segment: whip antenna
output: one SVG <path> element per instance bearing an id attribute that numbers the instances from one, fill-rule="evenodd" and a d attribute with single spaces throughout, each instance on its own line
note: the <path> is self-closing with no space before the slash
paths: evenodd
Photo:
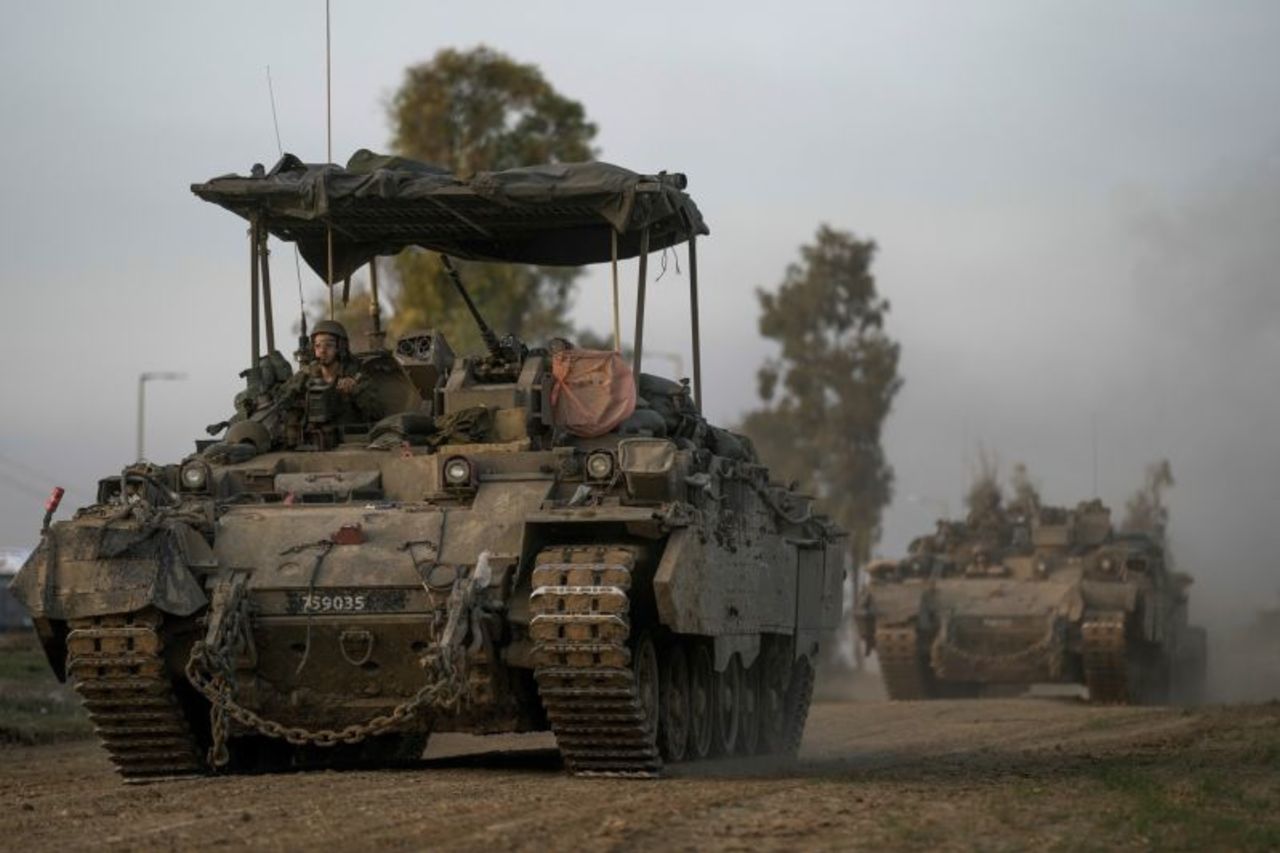
<path id="1" fill-rule="evenodd" d="M 332 164 L 331 76 L 330 1 L 326 0 L 325 5 L 325 61 L 326 83 L 326 162 Z M 335 311 L 333 287 L 333 255 L 332 226 L 327 221 L 326 227 L 327 261 L 327 275 L 326 282 L 329 289 L 329 319 L 333 320 Z"/>
<path id="2" fill-rule="evenodd" d="M 308 335 L 305 302 L 302 289 L 299 252 L 296 243 L 293 248 L 300 312 L 300 332 L 299 345 L 300 351 L 305 352 Z M 275 137 L 279 156 L 283 157 L 283 151 L 271 73 L 269 64 L 266 71 Z"/>

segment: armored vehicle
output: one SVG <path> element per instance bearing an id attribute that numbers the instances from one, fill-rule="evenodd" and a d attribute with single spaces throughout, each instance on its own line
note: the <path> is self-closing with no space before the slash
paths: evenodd
<path id="1" fill-rule="evenodd" d="M 1272 700 L 1280 698 L 1280 600 L 1268 606 L 1258 610 L 1249 624 L 1233 638 L 1233 677 L 1238 673 L 1242 675 L 1230 679 L 1224 687 L 1233 691 L 1233 699 L 1246 698 L 1253 700 Z"/>
<path id="2" fill-rule="evenodd" d="M 73 681 L 116 768 L 131 777 L 343 761 L 384 762 L 419 756 L 430 732 L 553 732 L 568 769 L 577 774 L 652 776 L 666 763 L 731 753 L 794 752 L 805 727 L 819 637 L 841 619 L 841 532 L 815 513 L 808 498 L 772 483 L 747 439 L 709 425 L 701 414 L 695 237 L 709 233 L 679 174 L 644 176 L 602 162 L 522 168 L 463 179 L 429 165 L 361 151 L 346 166 L 308 165 L 287 154 L 274 168 L 193 185 L 194 193 L 247 219 L 250 233 L 251 359 L 233 416 L 178 464 L 134 463 L 100 481 L 96 503 L 50 525 L 15 583 L 58 677 Z M 341 405 L 342 388 L 305 364 L 296 372 L 274 348 L 267 235 L 291 242 L 331 288 L 377 258 L 406 250 L 432 250 L 479 324 L 487 352 L 459 357 L 441 333 L 423 329 L 382 348 L 375 267 L 370 266 L 374 329 L 368 351 L 350 354 L 373 424 Z M 639 274 L 633 361 L 559 340 L 544 348 L 492 332 L 464 288 L 468 262 L 578 265 L 636 257 Z M 694 360 L 694 386 L 642 373 L 646 258 L 687 243 Z M 326 323 L 315 328 L 340 340 L 346 332 Z"/>
<path id="3" fill-rule="evenodd" d="M 1206 632 L 1187 623 L 1187 593 L 1191 577 L 1170 570 L 1162 546 L 1150 535 L 1114 533 L 1108 508 L 1095 499 L 1071 509 L 1039 507 L 1007 511 L 998 504 L 970 514 L 965 521 L 938 521 L 936 533 L 914 540 L 905 559 L 872 563 L 855 615 L 862 640 L 878 653 L 885 687 L 892 700 L 976 696 L 988 685 L 1084 684 L 1092 701 L 1107 703 L 1195 702 L 1203 686 L 1206 662 Z"/>

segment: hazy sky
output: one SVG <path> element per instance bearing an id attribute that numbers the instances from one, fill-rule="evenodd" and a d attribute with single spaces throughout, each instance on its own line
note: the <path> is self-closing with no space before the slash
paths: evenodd
<path id="1" fill-rule="evenodd" d="M 882 551 L 893 554 L 945 507 L 954 513 L 978 444 L 1029 466 L 1050 501 L 1075 502 L 1097 491 L 1118 506 L 1151 459 L 1173 460 L 1172 531 L 1181 566 L 1197 575 L 1197 608 L 1209 617 L 1274 598 L 1280 586 L 1280 458 L 1276 440 L 1280 310 L 1280 5 L 1268 2 L 680 3 L 358 3 L 333 0 L 334 158 L 343 163 L 356 147 L 386 148 L 385 104 L 408 64 L 426 60 L 440 47 L 486 44 L 536 65 L 599 124 L 601 157 L 639 171 L 683 170 L 713 232 L 700 246 L 708 412 L 728 423 L 753 404 L 755 369 L 771 349 L 757 337 L 755 287 L 773 286 L 822 221 L 878 241 L 877 279 L 893 305 L 888 330 L 902 342 L 904 386 L 885 437 L 899 495 L 887 516 Z M 244 223 L 189 194 L 190 183 L 277 160 L 265 68 L 272 67 L 284 147 L 311 161 L 324 159 L 324 3 L 311 3 L 8 3 L 0 39 L 0 159 L 8 168 L 0 205 L 4 427 L 0 431 L 0 545 L 31 545 L 50 478 L 85 496 L 132 454 L 136 379 L 141 370 L 185 370 L 189 380 L 149 386 L 148 456 L 175 461 L 229 408 L 249 351 Z M 646 346 L 687 353 L 686 280 L 672 271 L 653 289 Z M 298 306 L 291 254 L 273 255 L 278 335 L 287 339 Z M 583 283 L 574 317 L 580 325 L 608 328 L 607 288 L 600 272 Z M 315 278 L 305 278 L 309 300 L 323 292 Z"/>

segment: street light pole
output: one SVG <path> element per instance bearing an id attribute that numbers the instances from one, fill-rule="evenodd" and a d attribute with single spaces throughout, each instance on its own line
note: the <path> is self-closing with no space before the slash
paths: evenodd
<path id="1" fill-rule="evenodd" d="M 136 460 L 141 463 L 144 459 L 145 392 L 145 386 L 148 381 L 157 380 L 177 381 L 187 379 L 186 373 L 163 371 L 141 372 L 138 378 L 137 409 L 136 436 Z"/>

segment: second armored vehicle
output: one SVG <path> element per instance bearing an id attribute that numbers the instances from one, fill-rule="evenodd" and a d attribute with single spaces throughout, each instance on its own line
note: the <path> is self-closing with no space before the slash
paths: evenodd
<path id="1" fill-rule="evenodd" d="M 1096 499 L 1068 509 L 1037 507 L 1007 511 L 996 502 L 962 522 L 940 521 L 934 534 L 915 540 L 904 559 L 874 563 L 855 615 L 862 639 L 877 652 L 887 693 L 893 700 L 975 696 L 988 686 L 1073 683 L 1087 686 L 1091 701 L 1109 703 L 1195 702 L 1203 689 L 1207 650 L 1204 629 L 1187 624 L 1187 591 L 1192 579 L 1169 569 L 1162 546 L 1151 535 L 1114 533 L 1107 508 Z"/>

